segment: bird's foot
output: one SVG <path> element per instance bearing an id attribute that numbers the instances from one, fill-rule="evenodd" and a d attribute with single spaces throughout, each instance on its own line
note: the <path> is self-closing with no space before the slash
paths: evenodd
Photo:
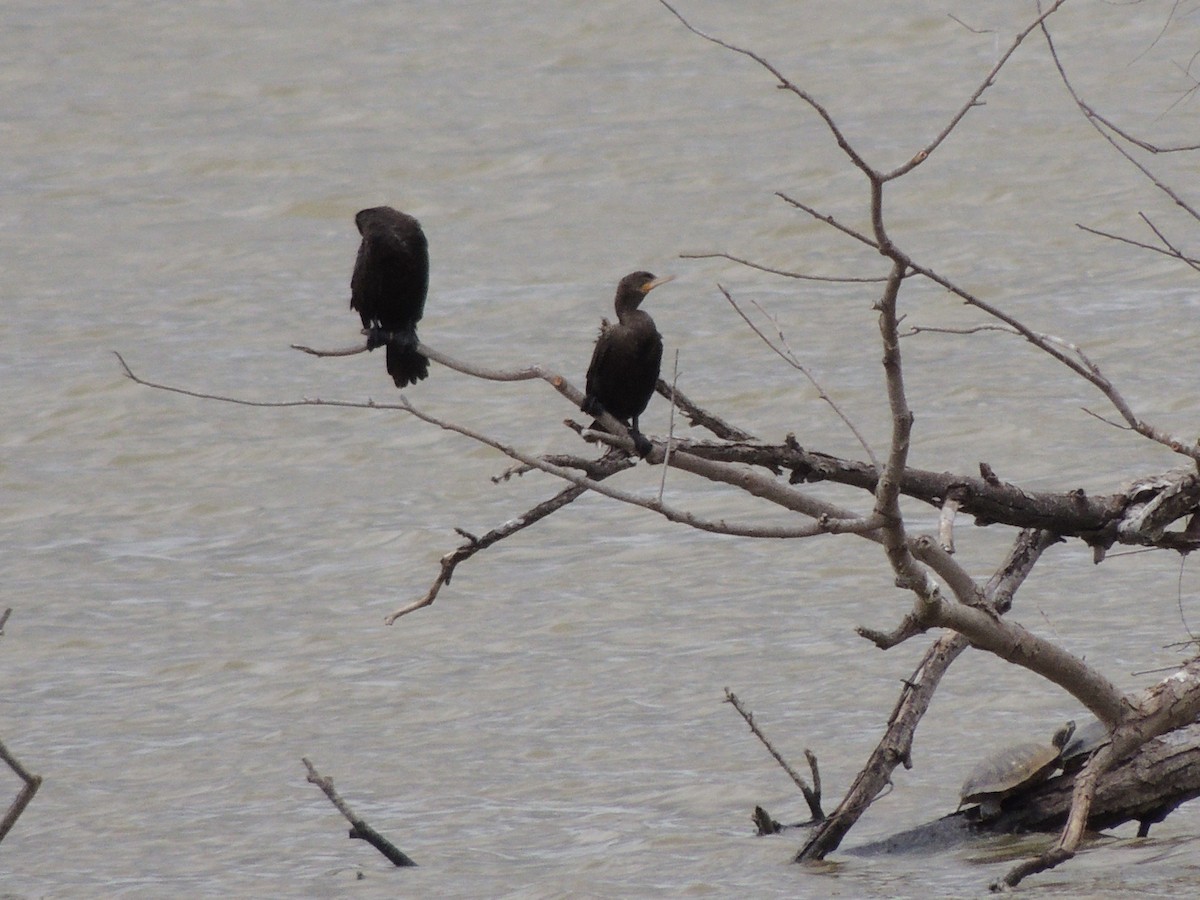
<path id="1" fill-rule="evenodd" d="M 388 343 L 387 335 L 378 325 L 374 325 L 365 330 L 366 336 L 366 344 L 368 351 L 373 350 Z"/>
<path id="2" fill-rule="evenodd" d="M 630 434 L 639 457 L 646 458 L 653 448 L 652 442 L 637 430 L 631 430 Z"/>

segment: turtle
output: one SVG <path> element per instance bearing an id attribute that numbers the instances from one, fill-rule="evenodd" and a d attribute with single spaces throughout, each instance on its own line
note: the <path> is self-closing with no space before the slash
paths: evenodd
<path id="1" fill-rule="evenodd" d="M 1064 748 L 1074 732 L 1074 722 L 1070 721 L 1056 732 L 1050 743 L 1032 742 L 1015 745 L 1001 750 L 977 765 L 962 785 L 960 806 L 975 803 L 979 804 L 979 819 L 990 819 L 999 814 L 1002 801 L 1008 797 L 1039 784 L 1048 778 L 1060 764 Z"/>
<path id="2" fill-rule="evenodd" d="M 1061 762 L 1064 771 L 1071 772 L 1081 769 L 1093 752 L 1108 741 L 1110 731 L 1107 725 L 1095 718 L 1093 718 L 1074 732 L 1074 736 L 1067 741 L 1063 748 Z"/>

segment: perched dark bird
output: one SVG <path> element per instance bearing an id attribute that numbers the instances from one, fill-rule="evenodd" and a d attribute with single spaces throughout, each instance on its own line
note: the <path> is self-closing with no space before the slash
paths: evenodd
<path id="1" fill-rule="evenodd" d="M 357 213 L 355 221 L 362 238 L 351 281 L 351 307 L 359 312 L 367 337 L 368 350 L 386 345 L 387 370 L 399 389 L 428 376 L 428 359 L 417 350 L 416 325 L 422 316 L 427 293 L 429 268 L 427 241 L 417 219 L 385 206 L 365 209 Z"/>
<path id="2" fill-rule="evenodd" d="M 638 420 L 654 392 L 659 373 L 663 347 L 662 338 L 649 314 L 639 308 L 647 293 L 654 288 L 670 280 L 673 276 L 658 278 L 647 272 L 639 271 L 626 276 L 619 283 L 614 304 L 618 322 L 603 330 L 596 343 L 586 378 L 586 396 L 580 410 L 593 416 L 605 411 L 629 425 L 635 445 L 640 455 L 645 456 L 652 444 L 638 430 Z"/>

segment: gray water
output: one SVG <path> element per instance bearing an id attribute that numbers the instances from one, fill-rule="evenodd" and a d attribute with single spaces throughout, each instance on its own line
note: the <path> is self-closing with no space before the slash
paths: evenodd
<path id="1" fill-rule="evenodd" d="M 801 838 L 753 838 L 748 816 L 756 803 L 787 821 L 806 816 L 801 797 L 722 698 L 731 687 L 794 764 L 817 752 L 831 809 L 870 749 L 925 640 L 881 654 L 852 636 L 856 624 L 890 628 L 907 608 L 876 549 L 852 538 L 768 543 L 703 535 L 594 496 L 462 565 L 435 605 L 385 628 L 384 616 L 425 592 L 462 529 L 482 534 L 559 489 L 546 475 L 492 483 L 509 463 L 499 454 L 395 412 L 247 408 L 149 390 L 122 378 L 113 349 L 151 380 L 255 400 L 394 398 L 380 355 L 318 360 L 288 349 L 295 342 L 339 347 L 359 339 L 347 302 L 356 209 L 388 202 L 422 219 L 434 262 L 423 339 L 450 354 L 499 367 L 545 364 L 578 382 L 618 277 L 638 268 L 679 276 L 650 299 L 686 393 L 767 440 L 794 431 L 805 446 L 859 457 L 861 449 L 809 385 L 741 325 L 715 283 L 774 314 L 792 346 L 880 453 L 888 431 L 870 286 L 791 281 L 687 254 L 720 251 L 818 275 L 882 276 L 880 260 L 777 200 L 780 190 L 864 227 L 863 186 L 813 114 L 752 62 L 699 40 L 656 2 L 491 3 L 0 3 L 0 204 L 3 604 L 14 610 L 0 646 L 0 739 L 46 783 L 0 849 L 0 889 L 15 897 L 961 896 L 978 894 L 1009 865 L 980 849 L 880 861 L 843 855 L 816 872 L 787 864 Z M 1082 121 L 1032 40 L 943 149 L 889 193 L 896 237 L 926 262 L 1042 329 L 1085 346 L 1146 419 L 1195 435 L 1196 281 L 1171 261 L 1080 232 L 1075 222 L 1147 238 L 1135 215 L 1144 209 L 1189 247 L 1197 232 Z M 882 166 L 900 165 L 945 125 L 1031 11 L 1026 3 L 681 3 L 701 28 L 761 52 L 829 106 L 856 145 Z M 1170 456 L 1081 412 L 1103 399 L 1013 338 L 987 334 L 906 340 L 917 466 L 971 472 L 985 459 L 1004 477 L 1035 487 L 1113 491 L 1123 479 L 1176 465 Z M 1167 554 L 1124 555 L 1096 568 L 1083 546 L 1057 546 L 1022 593 L 1016 616 L 1136 689 L 1175 660 L 1200 580 Z M 851 845 L 944 814 L 977 754 L 1000 740 L 1048 734 L 1077 706 L 1033 677 L 972 653 L 952 670 L 918 736 L 914 764 L 851 834 Z M 1072 3 L 1054 23 L 1080 88 L 1126 126 L 1165 141 L 1195 141 L 1195 103 L 1178 68 L 1195 52 L 1195 11 Z M 1122 828 L 1118 842 L 1029 883 L 1036 894 L 1195 894 L 1200 810 L 1186 806 L 1142 842 Z M 581 449 L 560 421 L 577 414 L 543 383 L 485 385 L 438 367 L 407 395 L 424 409 L 536 452 Z M 350 805 L 422 864 L 400 872 L 359 841 L 304 774 L 302 755 L 334 779 Z M 666 496 L 706 516 L 780 517 L 672 471 Z M 910 324 L 978 322 L 941 292 L 915 284 L 904 297 Z M 982 577 L 1001 559 L 1008 534 L 962 527 L 959 555 Z M 1195 186 L 1195 158 L 1152 160 L 1181 190 Z M 644 466 L 619 482 L 653 493 L 661 472 Z M 642 426 L 665 434 L 667 405 L 656 399 Z M 864 509 L 864 498 L 826 488 L 821 493 Z"/>

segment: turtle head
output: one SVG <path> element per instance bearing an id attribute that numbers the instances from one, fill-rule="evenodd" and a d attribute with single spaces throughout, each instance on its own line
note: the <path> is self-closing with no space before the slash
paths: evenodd
<path id="1" fill-rule="evenodd" d="M 1070 720 L 1056 732 L 1052 740 L 1052 744 L 1061 751 L 1067 745 L 1074 733 L 1075 729 L 1075 724 L 1073 720 Z"/>

